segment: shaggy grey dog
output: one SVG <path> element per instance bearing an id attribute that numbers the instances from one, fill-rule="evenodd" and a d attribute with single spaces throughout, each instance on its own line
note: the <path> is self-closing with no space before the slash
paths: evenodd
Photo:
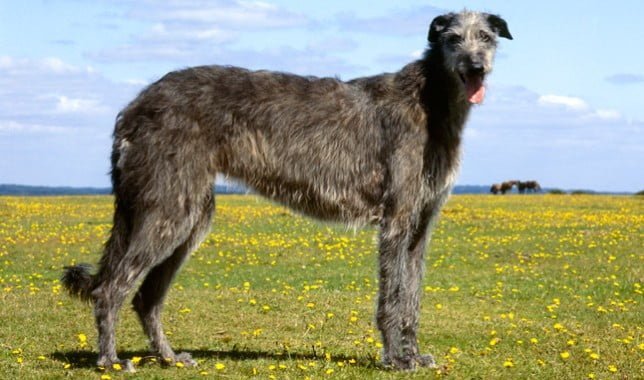
<path id="1" fill-rule="evenodd" d="M 432 356 L 420 354 L 417 340 L 424 255 L 429 230 L 450 192 L 458 168 L 462 133 L 472 103 L 483 101 L 485 76 L 491 71 L 497 36 L 512 39 L 504 20 L 494 15 L 466 11 L 436 17 L 429 28 L 429 47 L 422 58 L 396 72 L 347 81 L 217 66 L 198 67 L 170 73 L 144 90 L 117 118 L 112 155 L 112 177 L 115 205 L 113 227 L 96 275 L 85 264 L 67 268 L 61 280 L 70 293 L 93 302 L 99 337 L 98 365 L 108 367 L 117 362 L 133 371 L 131 362 L 116 357 L 115 328 L 118 312 L 131 289 L 143 278 L 132 302 L 150 341 L 152 349 L 166 361 L 196 365 L 188 353 L 174 354 L 161 328 L 160 314 L 170 282 L 188 255 L 198 246 L 210 228 L 214 204 L 212 185 L 217 173 L 243 181 L 255 191 L 312 217 L 358 225 L 379 223 L 379 292 L 376 319 L 383 341 L 383 364 L 400 370 L 435 365 Z"/>

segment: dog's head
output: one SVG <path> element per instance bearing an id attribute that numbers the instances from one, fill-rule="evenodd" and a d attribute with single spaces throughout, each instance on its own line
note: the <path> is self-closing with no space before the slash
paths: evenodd
<path id="1" fill-rule="evenodd" d="M 512 39 L 506 21 L 495 15 L 476 12 L 464 11 L 460 13 L 451 13 L 436 17 L 431 23 L 428 36 L 431 48 L 442 50 L 445 68 L 459 78 L 468 99 L 471 103 L 480 103 L 483 99 L 486 90 L 483 85 L 485 77 L 492 69 L 493 60 L 496 49 L 498 37 Z"/>

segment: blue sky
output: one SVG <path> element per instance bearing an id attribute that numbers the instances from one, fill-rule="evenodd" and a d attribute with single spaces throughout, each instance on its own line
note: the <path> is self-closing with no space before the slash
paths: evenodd
<path id="1" fill-rule="evenodd" d="M 35 185 L 108 186 L 110 140 L 115 116 L 145 85 L 174 69 L 203 64 L 224 64 L 346 79 L 396 70 L 418 57 L 425 48 L 428 24 L 438 14 L 466 8 L 497 13 L 506 19 L 515 40 L 502 40 L 484 104 L 474 109 L 466 130 L 460 184 L 486 184 L 508 179 L 537 179 L 546 187 L 619 191 L 644 190 L 644 54 L 643 1 L 559 1 L 520 2 L 502 1 L 282 1 L 116 0 L 110 1 L 52 0 L 0 1 L 0 182 Z"/>

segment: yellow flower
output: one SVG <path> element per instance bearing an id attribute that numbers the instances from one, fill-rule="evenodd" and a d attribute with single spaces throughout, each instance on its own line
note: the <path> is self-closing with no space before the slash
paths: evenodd
<path id="1" fill-rule="evenodd" d="M 594 360 L 598 360 L 600 357 L 601 356 L 597 353 L 591 353 L 590 356 L 590 358 Z"/>
<path id="2" fill-rule="evenodd" d="M 225 369 L 225 365 L 222 363 L 216 363 L 215 365 L 215 369 L 220 371 Z"/>
<path id="3" fill-rule="evenodd" d="M 80 347 L 82 348 L 86 346 L 87 344 L 87 337 L 85 334 L 81 333 L 77 336 L 78 338 Z"/>
<path id="4" fill-rule="evenodd" d="M 107 374 L 102 374 L 104 375 L 101 375 L 100 379 L 103 380 L 111 380 L 111 376 Z"/>
<path id="5" fill-rule="evenodd" d="M 142 359 L 141 357 L 135 356 L 131 358 L 131 360 L 134 365 L 138 365 Z"/>
<path id="6" fill-rule="evenodd" d="M 503 366 L 506 368 L 510 368 L 514 367 L 514 363 L 513 363 L 512 359 L 506 359 L 508 360 L 504 361 Z"/>
<path id="7" fill-rule="evenodd" d="M 499 341 L 500 343 L 500 339 L 496 337 L 491 340 L 490 339 L 489 345 L 491 346 L 495 346 Z"/>
<path id="8" fill-rule="evenodd" d="M 113 365 L 112 363 L 112 368 L 117 371 L 118 371 L 122 370 L 122 366 L 118 363 L 114 363 Z"/>
<path id="9" fill-rule="evenodd" d="M 609 365 L 608 368 L 609 371 L 615 373 L 613 372 L 617 372 L 618 369 L 617 368 L 615 365 Z"/>
<path id="10" fill-rule="evenodd" d="M 560 357 L 565 360 L 566 358 L 567 360 L 570 356 L 570 353 L 567 351 L 565 351 L 560 353 Z"/>

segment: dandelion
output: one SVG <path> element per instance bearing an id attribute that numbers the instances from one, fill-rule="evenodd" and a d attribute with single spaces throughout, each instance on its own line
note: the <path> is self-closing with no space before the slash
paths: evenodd
<path id="1" fill-rule="evenodd" d="M 613 365 L 609 365 L 608 368 L 609 371 L 614 373 L 618 371 L 618 370 L 617 366 Z"/>
<path id="2" fill-rule="evenodd" d="M 560 353 L 560 357 L 565 360 L 569 358 L 570 357 L 570 353 L 567 351 L 565 351 Z"/>
<path id="3" fill-rule="evenodd" d="M 78 337 L 79 345 L 80 348 L 83 348 L 87 346 L 87 337 L 85 334 L 81 333 L 80 333 L 76 336 Z"/>
<path id="4" fill-rule="evenodd" d="M 219 371 L 221 371 L 225 369 L 225 365 L 222 363 L 216 363 L 215 365 L 215 369 Z"/>
<path id="5" fill-rule="evenodd" d="M 451 355 L 452 354 L 457 354 L 459 351 L 460 350 L 456 347 L 451 347 L 449 351 Z"/>
<path id="6" fill-rule="evenodd" d="M 490 340 L 489 344 L 490 346 L 494 346 L 498 344 L 500 341 L 500 339 L 496 337 L 491 340 Z"/>
<path id="7" fill-rule="evenodd" d="M 135 356 L 131 358 L 131 360 L 134 365 L 138 365 L 142 359 L 141 357 Z"/>
<path id="8" fill-rule="evenodd" d="M 102 374 L 104 375 L 101 375 L 100 379 L 103 380 L 111 380 L 111 376 L 107 374 Z"/>
<path id="9" fill-rule="evenodd" d="M 504 367 L 506 368 L 510 368 L 514 367 L 514 364 L 512 359 L 506 359 L 503 364 Z"/>
<path id="10" fill-rule="evenodd" d="M 594 360 L 598 360 L 600 357 L 601 356 L 597 353 L 593 353 L 595 352 L 589 354 L 590 358 Z"/>
<path id="11" fill-rule="evenodd" d="M 328 369 L 324 372 L 328 375 L 332 375 L 334 373 L 334 369 L 330 368 Z"/>

